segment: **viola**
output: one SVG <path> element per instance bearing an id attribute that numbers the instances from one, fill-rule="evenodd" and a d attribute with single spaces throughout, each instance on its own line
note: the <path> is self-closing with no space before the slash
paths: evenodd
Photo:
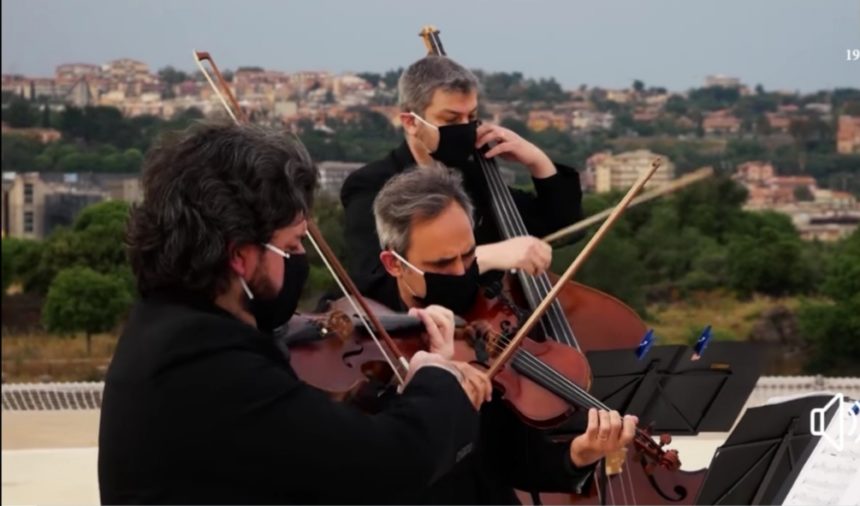
<path id="1" fill-rule="evenodd" d="M 561 493 L 530 493 L 523 491 L 517 491 L 517 495 L 522 505 L 544 504 L 599 505 L 612 504 L 693 505 L 708 469 L 693 471 L 671 470 L 658 467 L 647 471 L 646 466 L 635 453 L 626 451 L 618 455 L 606 457 L 605 464 L 598 467 L 597 476 L 592 486 L 581 494 Z"/>
<path id="2" fill-rule="evenodd" d="M 291 319 L 280 340 L 288 346 L 291 365 L 302 380 L 341 399 L 367 398 L 364 388 L 370 385 L 377 389 L 390 383 L 393 374 L 378 347 L 373 345 L 363 329 L 355 324 L 358 316 L 350 313 L 350 306 L 344 298 L 329 303 L 325 313 L 314 315 L 299 315 Z M 548 428 L 566 420 L 578 407 L 609 409 L 587 392 L 591 380 L 590 371 L 583 355 L 575 349 L 551 340 L 540 342 L 525 338 L 514 352 L 514 358 L 492 378 L 502 397 L 525 422 L 537 427 Z M 454 359 L 489 368 L 493 362 L 510 343 L 515 322 L 521 310 L 511 305 L 502 297 L 487 297 L 487 292 L 482 290 L 469 314 L 457 322 Z M 367 301 L 406 357 L 426 348 L 423 324 L 417 318 L 397 313 L 378 303 Z M 655 466 L 677 468 L 680 464 L 674 451 L 662 449 L 671 439 L 655 443 L 647 431 L 638 430 L 633 442 L 637 452 Z"/>

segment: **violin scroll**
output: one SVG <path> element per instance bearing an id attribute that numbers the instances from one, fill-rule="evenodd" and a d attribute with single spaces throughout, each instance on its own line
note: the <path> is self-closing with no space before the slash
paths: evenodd
<path id="1" fill-rule="evenodd" d="M 651 474 L 658 466 L 670 471 L 675 471 L 679 469 L 681 464 L 677 450 L 663 448 L 672 442 L 671 435 L 664 433 L 659 436 L 659 444 L 652 439 L 653 429 L 653 425 L 638 430 L 634 440 L 636 448 L 637 455 L 644 466 L 647 474 Z"/>

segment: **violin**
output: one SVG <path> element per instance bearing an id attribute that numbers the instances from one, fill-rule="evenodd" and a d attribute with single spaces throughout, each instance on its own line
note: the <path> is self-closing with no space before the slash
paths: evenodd
<path id="1" fill-rule="evenodd" d="M 330 302 L 324 313 L 313 315 L 296 315 L 279 338 L 288 348 L 292 367 L 302 380 L 341 399 L 367 397 L 363 389 L 370 384 L 378 388 L 390 383 L 392 375 L 379 347 L 373 345 L 362 328 L 356 324 L 357 315 L 351 314 L 349 305 L 344 298 Z M 567 419 L 577 407 L 610 409 L 588 393 L 591 377 L 587 362 L 581 352 L 551 340 L 540 342 L 525 338 L 517 346 L 509 366 L 492 375 L 493 384 L 502 392 L 502 397 L 525 423 L 541 428 L 552 427 Z M 510 324 L 520 311 L 501 298 L 488 298 L 482 291 L 468 316 L 456 322 L 454 359 L 487 368 L 511 343 L 513 329 Z M 416 318 L 397 313 L 378 303 L 367 301 L 407 358 L 426 348 L 423 322 Z M 657 444 L 647 430 L 638 429 L 634 439 L 635 453 L 652 465 L 676 470 L 680 464 L 675 451 L 663 449 L 671 440 L 667 435 Z"/>

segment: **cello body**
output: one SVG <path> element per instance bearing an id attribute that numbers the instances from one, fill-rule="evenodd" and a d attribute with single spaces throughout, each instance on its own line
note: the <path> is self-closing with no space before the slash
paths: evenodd
<path id="1" fill-rule="evenodd" d="M 693 505 L 707 473 L 707 468 L 695 471 L 669 470 L 659 466 L 647 472 L 644 464 L 636 457 L 635 452 L 627 451 L 622 472 L 610 476 L 606 480 L 602 475 L 592 482 L 589 488 L 584 494 L 539 492 L 537 504 L 530 492 L 517 490 L 516 494 L 523 505 L 543 504 L 548 505 L 597 505 L 606 504 Z"/>

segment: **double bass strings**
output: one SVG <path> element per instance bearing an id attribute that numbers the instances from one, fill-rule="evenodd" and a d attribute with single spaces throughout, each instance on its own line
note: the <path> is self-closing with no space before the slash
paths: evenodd
<path id="1" fill-rule="evenodd" d="M 525 236 L 529 235 L 522 221 L 510 194 L 503 182 L 495 161 L 486 159 L 481 152 L 476 150 L 475 157 L 482 169 L 490 189 L 494 196 L 492 200 L 501 229 L 510 231 L 515 236 Z M 558 301 L 554 301 L 541 321 L 545 334 L 569 346 L 580 349 L 573 331 Z M 551 289 L 551 284 L 545 273 L 533 277 L 522 272 L 519 278 L 532 305 L 543 299 Z M 545 328 L 545 324 L 549 324 L 552 330 Z"/>

